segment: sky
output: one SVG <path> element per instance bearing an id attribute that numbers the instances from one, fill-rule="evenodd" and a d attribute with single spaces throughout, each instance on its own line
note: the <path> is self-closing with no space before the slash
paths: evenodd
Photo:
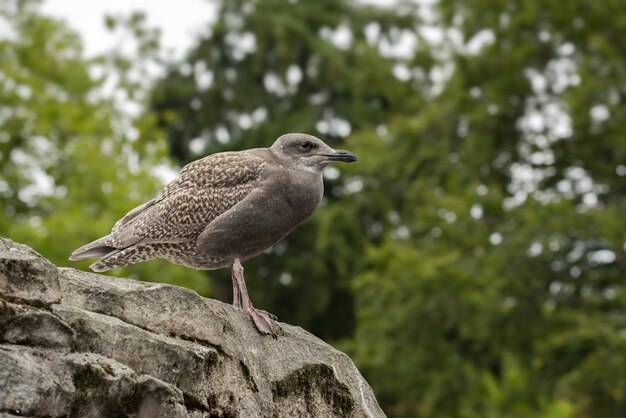
<path id="1" fill-rule="evenodd" d="M 164 48 L 171 50 L 175 57 L 180 57 L 192 44 L 198 33 L 202 33 L 207 24 L 215 15 L 216 8 L 214 2 L 210 0 L 185 0 L 181 1 L 163 0 L 44 0 L 43 7 L 43 12 L 66 20 L 72 28 L 80 34 L 84 43 L 86 56 L 89 57 L 105 51 L 115 45 L 115 37 L 108 33 L 104 25 L 104 15 L 109 14 L 127 14 L 140 10 L 146 13 L 149 27 L 158 27 L 161 31 L 161 41 Z"/>
<path id="2" fill-rule="evenodd" d="M 199 33 L 204 33 L 207 26 L 216 15 L 216 3 L 211 0 L 184 0 L 180 1 L 162 0 L 44 0 L 42 6 L 42 13 L 66 20 L 69 26 L 79 34 L 83 42 L 85 57 L 89 58 L 95 55 L 109 51 L 117 45 L 119 39 L 108 31 L 104 24 L 104 19 L 107 14 L 116 15 L 122 14 L 127 15 L 136 11 L 142 11 L 146 14 L 148 27 L 161 29 L 161 47 L 166 51 L 165 56 L 175 59 L 181 58 L 197 38 Z M 153 171 L 155 176 L 165 183 L 173 179 L 177 173 L 177 169 L 164 165 L 158 165 Z"/>
<path id="3" fill-rule="evenodd" d="M 115 45 L 114 37 L 107 32 L 103 22 L 105 14 L 129 14 L 134 11 L 140 10 L 146 12 L 149 26 L 160 28 L 162 46 L 173 51 L 173 57 L 180 57 L 190 47 L 197 34 L 202 32 L 209 22 L 216 16 L 216 0 L 180 0 L 176 1 L 168 0 L 44 0 L 42 9 L 45 14 L 49 14 L 66 20 L 72 28 L 80 34 L 84 43 L 86 56 L 89 57 L 104 52 Z M 394 0 L 361 0 L 363 4 L 380 5 L 387 5 Z M 430 4 L 434 0 L 416 0 L 417 3 Z"/>

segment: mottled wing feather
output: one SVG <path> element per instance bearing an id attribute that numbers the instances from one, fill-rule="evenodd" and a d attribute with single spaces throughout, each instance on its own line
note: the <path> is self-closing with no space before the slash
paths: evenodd
<path id="1" fill-rule="evenodd" d="M 225 153 L 214 154 L 192 162 L 183 167 L 179 177 L 166 186 L 156 199 L 159 200 L 181 189 L 193 188 L 191 189 L 206 188 L 217 189 L 229 188 L 243 184 L 254 182 L 262 175 L 263 166 L 266 164 L 262 159 L 254 156 L 247 152 L 223 152 Z"/>
<path id="2" fill-rule="evenodd" d="M 245 153 L 222 153 L 206 157 L 188 164 L 182 169 L 179 177 L 166 186 L 157 198 L 130 212 L 116 224 L 106 241 L 107 245 L 117 248 L 125 248 L 138 243 L 174 243 L 195 240 L 211 221 L 245 198 L 256 186 L 262 176 L 265 163 L 262 159 Z"/>
<path id="3" fill-rule="evenodd" d="M 112 230 L 121 229 L 125 225 L 137 218 L 137 216 L 149 208 L 156 203 L 156 199 L 153 199 L 135 208 L 130 211 L 122 218 L 116 222 Z"/>

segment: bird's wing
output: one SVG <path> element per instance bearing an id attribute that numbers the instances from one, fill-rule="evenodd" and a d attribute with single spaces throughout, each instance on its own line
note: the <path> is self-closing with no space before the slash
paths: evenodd
<path id="1" fill-rule="evenodd" d="M 262 177 L 265 164 L 264 159 L 243 153 L 220 153 L 192 162 L 183 168 L 179 177 L 166 186 L 157 198 L 131 211 L 115 225 L 111 233 L 106 240 L 106 245 L 116 248 L 125 248 L 138 243 L 175 243 L 196 239 L 211 221 L 245 198 L 256 186 Z"/>
<path id="2" fill-rule="evenodd" d="M 220 189 L 225 189 L 247 183 L 255 182 L 261 176 L 265 162 L 262 158 L 255 156 L 250 150 L 242 152 L 227 152 L 211 155 L 192 162 L 183 167 L 179 176 L 164 188 L 156 200 L 160 200 L 181 189 L 197 189 L 201 188 Z"/>
<path id="3" fill-rule="evenodd" d="M 137 216 L 152 206 L 156 203 L 156 199 L 153 199 L 135 208 L 130 211 L 122 218 L 115 223 L 113 230 L 119 229 L 130 222 L 137 218 Z"/>

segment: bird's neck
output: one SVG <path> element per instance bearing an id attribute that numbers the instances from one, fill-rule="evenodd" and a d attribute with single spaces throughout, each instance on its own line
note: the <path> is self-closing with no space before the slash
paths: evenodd
<path id="1" fill-rule="evenodd" d="M 287 184 L 288 190 L 288 203 L 297 215 L 306 219 L 316 210 L 320 203 L 323 195 L 323 184 L 321 172 L 298 169 L 299 170 L 291 170 L 290 180 Z"/>

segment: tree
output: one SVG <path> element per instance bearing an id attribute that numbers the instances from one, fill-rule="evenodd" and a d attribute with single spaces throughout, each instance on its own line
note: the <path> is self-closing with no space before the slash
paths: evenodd
<path id="1" fill-rule="evenodd" d="M 335 143 L 341 139 L 361 157 L 359 163 L 327 175 L 327 201 L 313 219 L 270 254 L 250 262 L 253 292 L 262 296 L 259 304 L 330 339 L 353 355 L 390 415 L 410 417 L 541 416 L 548 417 L 621 416 L 624 410 L 626 365 L 624 353 L 624 222 L 624 149 L 624 66 L 623 12 L 617 2 L 460 1 L 373 8 L 354 2 L 240 2 L 223 2 L 216 23 L 180 66 L 172 68 L 156 91 L 153 104 L 168 135 L 175 156 L 182 161 L 210 151 L 264 145 L 284 131 L 314 131 Z"/>
<path id="2" fill-rule="evenodd" d="M 0 17 L 13 34 L 0 41 L 0 195 L 0 231 L 10 237 L 27 242 L 59 264 L 76 246 L 102 235 L 125 211 L 153 196 L 160 186 L 149 170 L 167 164 L 167 148 L 181 164 L 210 152 L 269 145 L 278 135 L 292 130 L 317 133 L 333 144 L 357 152 L 359 163 L 326 172 L 326 198 L 316 216 L 273 250 L 245 264 L 256 304 L 331 341 L 354 357 L 390 417 L 621 417 L 626 407 L 626 299 L 623 279 L 626 268 L 626 239 L 623 219 L 626 137 L 623 133 L 626 65 L 625 13 L 619 2 L 465 1 L 393 5 L 389 8 L 367 7 L 352 1 L 289 2 L 240 0 L 222 3 L 217 20 L 181 63 L 174 63 L 152 93 L 151 110 L 129 115 L 119 110 L 119 101 L 97 94 L 104 80 L 94 74 L 116 75 L 119 94 L 141 104 L 149 95 L 135 69 L 158 48 L 155 33 L 143 31 L 140 15 L 109 24 L 133 32 L 139 41 L 136 58 L 116 54 L 90 61 L 81 56 L 80 40 L 60 22 L 38 15 L 35 1 L 16 0 L 0 4 Z M 199 286 L 205 275 L 152 261 L 120 273 Z M 230 291 L 228 271 L 210 273 Z"/>
<path id="3" fill-rule="evenodd" d="M 212 152 L 270 145 L 280 135 L 287 132 L 317 132 L 335 146 L 352 132 L 375 128 L 386 120 L 392 112 L 414 107 L 410 90 L 391 73 L 397 58 L 383 56 L 367 38 L 372 31 L 392 44 L 402 35 L 402 28 L 412 26 L 413 18 L 384 9 L 359 6 L 349 1 L 287 2 L 272 0 L 255 3 L 244 0 L 221 2 L 217 19 L 207 36 L 201 38 L 182 63 L 171 67 L 166 77 L 155 88 L 152 105 L 168 135 L 173 156 L 183 163 Z M 350 335 L 354 326 L 352 302 L 348 279 L 362 264 L 361 255 L 364 242 L 358 224 L 341 210 L 344 190 L 341 172 L 336 169 L 326 176 L 326 200 L 314 217 L 271 251 L 246 263 L 247 275 L 255 304 L 274 313 L 287 322 L 296 323 L 325 338 L 335 339 Z M 214 287 L 223 286 L 222 300 L 231 298 L 227 271 L 211 273 Z M 376 25 L 366 32 L 367 25 Z"/>
<path id="4" fill-rule="evenodd" d="M 571 2 L 566 7 L 552 2 L 441 2 L 434 11 L 449 37 L 437 49 L 447 51 L 439 65 L 451 68 L 449 78 L 419 115 L 393 120 L 384 139 L 367 132 L 349 139 L 356 152 L 377 162 L 361 166 L 363 205 L 372 205 L 368 197 L 385 190 L 392 216 L 379 215 L 381 243 L 369 247 L 367 268 L 354 279 L 358 333 L 349 346 L 392 416 L 551 416 L 622 416 L 624 411 L 626 364 L 624 334 L 626 302 L 624 295 L 625 239 L 621 210 L 624 206 L 623 158 L 626 138 L 619 128 L 625 119 L 623 90 L 626 44 L 616 35 L 623 31 L 618 4 Z M 406 64 L 416 74 L 423 72 L 422 60 Z M 433 82 L 430 91 L 440 88 Z"/>
<path id="5" fill-rule="evenodd" d="M 0 9 L 0 19 L 9 30 L 8 36 L 0 40 L 0 101 L 3 105 L 0 120 L 0 230 L 4 236 L 28 243 L 58 265 L 69 265 L 67 258 L 73 249 L 108 232 L 117 219 L 135 206 L 153 197 L 161 185 L 150 171 L 157 166 L 168 166 L 167 146 L 151 114 L 130 115 L 118 106 L 141 98 L 141 88 L 132 72 L 139 68 L 119 53 L 90 60 L 83 58 L 80 38 L 62 22 L 39 14 L 37 1 L 17 0 L 3 3 Z M 128 268 L 114 273 L 177 283 L 193 283 L 206 293 L 207 287 L 201 275 L 160 261 Z M 154 37 L 146 36 L 137 43 L 147 54 Z M 114 79 L 112 98 L 103 94 L 103 83 Z M 127 25 L 142 25 L 141 16 L 128 19 Z M 88 263 L 84 262 L 76 265 L 86 268 Z"/>

